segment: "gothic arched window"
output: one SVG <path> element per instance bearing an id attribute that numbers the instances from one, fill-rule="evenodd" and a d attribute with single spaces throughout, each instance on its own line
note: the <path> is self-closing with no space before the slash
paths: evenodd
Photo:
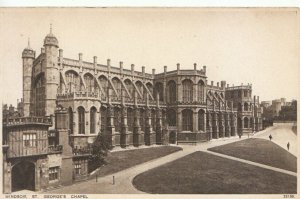
<path id="1" fill-rule="evenodd" d="M 244 128 L 249 128 L 249 120 L 246 116 L 244 119 Z"/>
<path id="2" fill-rule="evenodd" d="M 79 108 L 78 106 L 78 134 L 85 134 L 85 110 L 84 108 L 80 106 Z"/>
<path id="3" fill-rule="evenodd" d="M 193 100 L 193 82 L 190 80 L 187 79 L 182 82 L 183 88 L 183 102 L 192 102 Z"/>
<path id="4" fill-rule="evenodd" d="M 134 96 L 134 88 L 132 82 L 128 79 L 126 79 L 124 83 L 125 83 L 127 89 L 130 95 L 129 97 L 127 93 L 125 96 L 125 98 L 128 99 L 132 98 L 133 100 Z"/>
<path id="5" fill-rule="evenodd" d="M 108 79 L 104 76 L 103 75 L 98 78 L 100 85 L 102 87 L 105 97 L 107 95 L 108 85 Z"/>
<path id="6" fill-rule="evenodd" d="M 104 133 L 105 135 L 107 123 L 107 108 L 103 106 L 102 105 L 100 109 L 101 119 L 101 133 Z"/>
<path id="7" fill-rule="evenodd" d="M 80 85 L 81 83 L 79 75 L 74 71 L 67 71 L 65 77 L 66 77 L 67 91 L 68 92 L 70 93 L 80 91 Z"/>
<path id="8" fill-rule="evenodd" d="M 176 119 L 177 115 L 175 110 L 174 109 L 170 109 L 167 111 L 167 115 L 168 125 L 171 126 L 176 126 Z"/>
<path id="9" fill-rule="evenodd" d="M 164 100 L 163 91 L 163 84 L 161 82 L 157 82 L 155 85 L 154 94 L 155 96 L 154 97 L 156 100 L 158 94 L 159 97 L 159 101 L 163 101 Z"/>
<path id="10" fill-rule="evenodd" d="M 193 111 L 189 110 L 190 109 L 186 109 L 182 111 L 182 130 L 185 131 L 193 131 Z"/>
<path id="11" fill-rule="evenodd" d="M 114 77 L 112 80 L 112 82 L 114 86 L 115 90 L 116 88 L 117 95 L 114 91 L 112 95 L 112 96 L 116 97 L 118 94 L 120 96 L 121 95 L 121 91 L 122 87 L 120 80 L 118 78 Z"/>
<path id="12" fill-rule="evenodd" d="M 95 86 L 96 86 L 94 78 L 91 74 L 88 73 L 84 75 L 84 80 L 86 87 L 86 91 L 91 93 L 94 92 L 95 92 Z"/>
<path id="13" fill-rule="evenodd" d="M 198 86 L 198 101 L 200 102 L 204 102 L 204 97 L 205 93 L 204 90 L 205 86 L 203 81 L 201 79 L 198 83 L 197 88 Z"/>
<path id="14" fill-rule="evenodd" d="M 93 106 L 90 110 L 90 134 L 95 134 L 96 132 L 96 121 L 97 123 L 96 118 L 97 109 L 94 107 Z"/>
<path id="15" fill-rule="evenodd" d="M 176 84 L 175 81 L 171 80 L 172 81 L 169 81 L 167 85 L 168 87 L 168 92 L 169 102 L 171 103 L 175 102 L 177 97 L 176 96 L 177 92 L 176 88 Z"/>
<path id="16" fill-rule="evenodd" d="M 198 130 L 205 131 L 205 127 L 204 129 L 205 125 L 205 111 L 202 109 L 201 108 L 198 112 Z"/>

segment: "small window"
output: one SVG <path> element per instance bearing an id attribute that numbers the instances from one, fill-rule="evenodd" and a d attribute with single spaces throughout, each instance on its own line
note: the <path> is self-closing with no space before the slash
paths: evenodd
<path id="1" fill-rule="evenodd" d="M 82 164 L 78 163 L 76 164 L 75 165 L 75 174 L 77 175 L 81 174 L 81 165 Z"/>
<path id="2" fill-rule="evenodd" d="M 36 147 L 36 133 L 25 133 L 27 134 L 23 134 L 23 147 Z"/>
<path id="3" fill-rule="evenodd" d="M 49 181 L 58 180 L 58 175 L 59 167 L 50 167 L 49 170 Z"/>

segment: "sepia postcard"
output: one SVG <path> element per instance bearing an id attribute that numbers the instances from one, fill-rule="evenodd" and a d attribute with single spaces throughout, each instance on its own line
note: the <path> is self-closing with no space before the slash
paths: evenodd
<path id="1" fill-rule="evenodd" d="M 138 7 L 109 8 L 93 7 L 62 8 L 54 7 L 8 8 L 1 7 L 0 11 L 1 109 L 1 198 L 116 198 L 153 197 L 226 198 L 298 198 L 299 184 L 298 171 L 297 102 L 299 98 L 300 75 L 299 8 L 264 8 Z"/>

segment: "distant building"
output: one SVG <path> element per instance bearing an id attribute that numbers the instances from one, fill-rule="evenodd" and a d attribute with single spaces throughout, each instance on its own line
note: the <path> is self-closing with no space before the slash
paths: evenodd
<path id="1" fill-rule="evenodd" d="M 52 187 L 71 183 L 88 177 L 88 159 L 90 154 L 89 147 L 99 132 L 109 137 L 113 147 L 122 147 L 174 143 L 196 143 L 222 137 L 234 136 L 261 130 L 261 111 L 258 97 L 252 98 L 252 85 L 232 87 L 226 86 L 226 82 L 208 84 L 205 65 L 199 70 L 196 64 L 192 70 L 181 70 L 177 63 L 177 70 L 169 71 L 165 65 L 163 73 L 156 74 L 154 68 L 151 74 L 146 73 L 144 65 L 141 71 L 136 71 L 135 66 L 131 64 L 131 70 L 125 69 L 121 61 L 118 67 L 111 66 L 109 58 L 106 65 L 98 64 L 96 55 L 91 62 L 84 61 L 81 52 L 78 60 L 63 57 L 63 50 L 59 48 L 58 39 L 51 32 L 44 38 L 44 47 L 36 58 L 36 52 L 29 46 L 23 50 L 23 100 L 18 110 L 23 112 L 19 116 L 6 114 L 3 121 L 4 192 L 8 193 L 19 189 L 42 190 Z"/>
<path id="2" fill-rule="evenodd" d="M 297 107 L 297 103 L 294 99 L 292 102 L 287 102 L 285 98 L 280 98 L 282 99 L 278 99 L 272 100 L 272 103 L 268 103 L 268 104 L 265 102 L 261 104 L 263 111 L 262 117 L 269 120 L 278 119 L 286 120 L 287 119 L 295 119 L 297 114 Z"/>

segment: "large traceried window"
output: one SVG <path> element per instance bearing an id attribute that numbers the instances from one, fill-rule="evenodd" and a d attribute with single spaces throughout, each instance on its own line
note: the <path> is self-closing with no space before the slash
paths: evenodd
<path id="1" fill-rule="evenodd" d="M 169 81 L 167 85 L 168 87 L 168 91 L 169 103 L 172 103 L 176 101 L 177 96 L 176 96 L 177 94 L 176 85 L 175 81 L 171 80 L 172 81 Z"/>
<path id="2" fill-rule="evenodd" d="M 67 89 L 66 89 L 68 93 L 76 92 L 81 90 L 81 81 L 79 75 L 74 71 L 67 71 L 65 75 L 66 79 Z"/>
<path id="3" fill-rule="evenodd" d="M 45 101 L 44 103 L 45 97 L 45 81 L 44 74 L 41 74 L 36 80 L 34 87 L 35 86 L 34 92 L 35 94 L 35 111 L 37 116 L 41 116 L 45 115 Z"/>
<path id="4" fill-rule="evenodd" d="M 151 94 L 152 96 L 153 94 L 153 85 L 152 84 L 148 82 L 146 85 L 147 88 Z M 153 95 L 153 97 L 154 97 L 154 96 Z"/>
<path id="5" fill-rule="evenodd" d="M 167 115 L 168 125 L 171 126 L 176 126 L 176 122 L 177 118 L 176 120 L 177 116 L 176 111 L 174 109 L 170 109 L 167 111 Z"/>
<path id="6" fill-rule="evenodd" d="M 126 92 L 125 99 L 129 99 L 127 100 L 132 99 L 134 98 L 134 88 L 132 82 L 128 79 L 127 78 L 124 82 L 127 89 L 130 95 L 130 97 Z"/>
<path id="7" fill-rule="evenodd" d="M 24 133 L 23 136 L 23 147 L 35 147 L 37 146 L 36 141 L 37 143 L 36 137 L 36 133 Z"/>
<path id="8" fill-rule="evenodd" d="M 159 98 L 159 101 L 163 101 L 164 100 L 163 91 L 163 84 L 161 82 L 157 82 L 155 85 L 154 94 L 155 95 L 154 98 L 157 99 L 157 94 Z"/>
<path id="9" fill-rule="evenodd" d="M 138 90 L 142 96 L 142 98 L 143 96 L 145 100 L 146 97 L 145 95 L 148 93 L 143 91 L 145 90 L 144 89 L 142 83 L 139 81 L 138 80 L 135 84 Z M 142 99 L 139 94 L 137 95 L 138 99 Z"/>
<path id="10" fill-rule="evenodd" d="M 197 87 L 198 91 L 197 89 L 198 93 L 198 101 L 200 102 L 204 102 L 204 97 L 205 93 L 204 90 L 205 86 L 203 81 L 201 79 L 198 83 Z"/>
<path id="11" fill-rule="evenodd" d="M 193 131 L 193 111 L 186 109 L 182 111 L 182 130 L 185 131 Z"/>
<path id="12" fill-rule="evenodd" d="M 190 80 L 187 79 L 182 82 L 183 88 L 183 102 L 192 102 L 193 100 L 193 82 Z"/>
<path id="13" fill-rule="evenodd" d="M 90 110 L 90 134 L 95 134 L 96 132 L 96 123 L 97 123 L 96 119 L 97 109 L 94 107 L 93 106 Z"/>
<path id="14" fill-rule="evenodd" d="M 248 103 L 245 102 L 244 105 L 244 111 L 249 111 L 249 107 Z"/>
<path id="15" fill-rule="evenodd" d="M 202 109 L 198 111 L 198 130 L 203 131 L 205 131 L 205 121 L 206 123 L 205 118 L 205 111 Z"/>
<path id="16" fill-rule="evenodd" d="M 117 95 L 121 96 L 122 85 L 121 84 L 120 80 L 118 78 L 114 77 L 112 80 L 112 82 L 114 86 L 114 88 L 115 88 L 117 93 L 113 92 L 112 96 L 115 97 L 119 96 Z"/>
<path id="17" fill-rule="evenodd" d="M 108 79 L 104 76 L 103 75 L 98 78 L 100 85 L 102 88 L 104 93 L 102 93 L 105 97 L 107 95 L 108 85 Z M 100 93 L 100 90 L 99 91 Z"/>
<path id="18" fill-rule="evenodd" d="M 101 133 L 105 133 L 104 134 L 106 133 L 107 119 L 107 108 L 103 106 L 102 105 L 100 109 L 101 119 Z"/>
<path id="19" fill-rule="evenodd" d="M 84 75 L 84 79 L 86 86 L 86 91 L 90 93 L 94 93 L 96 92 L 95 88 L 97 87 L 94 77 L 90 74 L 88 73 Z"/>
<path id="20" fill-rule="evenodd" d="M 151 123 L 153 131 L 156 131 L 156 117 L 157 119 L 156 115 L 156 111 L 155 110 L 151 110 Z"/>
<path id="21" fill-rule="evenodd" d="M 249 128 L 249 120 L 246 116 L 244 119 L 244 128 Z"/>
<path id="22" fill-rule="evenodd" d="M 145 110 L 141 108 L 139 109 L 140 113 L 140 116 L 139 121 L 141 129 L 141 131 L 145 132 Z"/>
<path id="23" fill-rule="evenodd" d="M 121 111 L 119 107 L 114 107 L 114 123 L 115 129 L 118 133 L 119 132 L 121 131 Z"/>
<path id="24" fill-rule="evenodd" d="M 133 109 L 132 108 L 128 108 L 127 111 L 127 119 L 128 131 L 133 131 L 134 116 Z"/>
<path id="25" fill-rule="evenodd" d="M 73 134 L 73 111 L 71 107 L 69 107 L 68 111 L 69 123 L 68 128 L 69 126 L 70 134 Z"/>
<path id="26" fill-rule="evenodd" d="M 85 109 L 82 107 L 78 107 L 78 134 L 85 134 Z"/>

